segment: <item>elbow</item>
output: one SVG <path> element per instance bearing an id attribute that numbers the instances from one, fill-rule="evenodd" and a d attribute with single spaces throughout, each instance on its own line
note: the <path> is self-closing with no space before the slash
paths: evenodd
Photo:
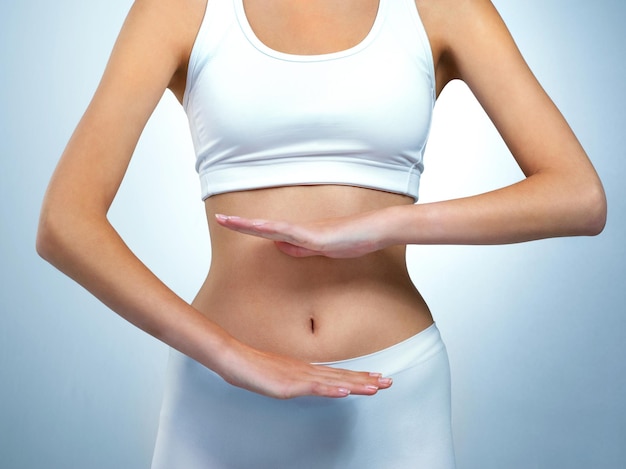
<path id="1" fill-rule="evenodd" d="M 584 236 L 595 236 L 600 234 L 603 230 L 606 224 L 607 216 L 607 203 L 606 196 L 601 183 L 598 179 L 584 191 L 579 192 L 580 201 L 577 222 L 578 234 Z"/>
<path id="2" fill-rule="evenodd" d="M 101 215 L 100 211 L 92 208 L 77 207 L 70 204 L 50 203 L 44 203 L 40 216 L 36 238 L 35 248 L 39 256 L 66 274 L 68 269 L 72 270 L 77 260 L 82 257 L 96 246 L 100 245 L 103 239 L 102 232 L 109 226 L 105 214 Z"/>
<path id="3" fill-rule="evenodd" d="M 59 268 L 69 254 L 75 246 L 76 234 L 78 227 L 75 219 L 70 212 L 62 209 L 58 209 L 44 207 L 41 213 L 37 231 L 35 248 L 39 256 L 56 267 Z"/>
<path id="4" fill-rule="evenodd" d="M 52 259 L 54 258 L 54 254 L 58 249 L 60 235 L 57 229 L 55 228 L 56 224 L 48 211 L 43 208 L 40 218 L 37 231 L 35 248 L 39 256 L 45 260 L 52 263 Z"/>

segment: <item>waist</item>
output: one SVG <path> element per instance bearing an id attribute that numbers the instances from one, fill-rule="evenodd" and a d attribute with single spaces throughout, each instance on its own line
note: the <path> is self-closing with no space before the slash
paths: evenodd
<path id="1" fill-rule="evenodd" d="M 194 301 L 194 306 L 238 339 L 256 348 L 299 358 L 311 362 L 339 360 L 367 354 L 388 347 L 417 333 L 433 322 L 425 303 L 408 276 L 403 259 L 404 249 L 381 251 L 357 259 L 293 258 L 279 251 L 272 242 L 252 239 L 237 243 L 237 249 L 228 249 L 229 255 L 220 254 L 217 259 L 213 259 L 210 273 Z"/>
<path id="2" fill-rule="evenodd" d="M 222 195 L 207 200 L 207 213 L 211 232 L 212 260 L 210 272 L 194 302 L 194 306 L 237 338 L 257 348 L 296 357 L 312 362 L 340 360 L 374 352 L 406 339 L 429 326 L 432 322 L 428 308 L 410 280 L 406 267 L 404 246 L 396 246 L 354 259 L 331 259 L 322 257 L 294 258 L 279 251 L 273 242 L 230 231 L 215 224 L 212 215 L 216 212 L 262 218 L 299 220 L 338 216 L 361 210 L 369 210 L 411 200 L 401 196 L 356 188 L 318 186 L 314 187 L 291 187 Z"/>
<path id="3" fill-rule="evenodd" d="M 396 344 L 428 327 L 433 322 L 430 313 L 418 291 L 401 283 L 395 284 L 357 276 L 352 282 L 316 282 L 308 287 L 303 283 L 294 288 L 275 285 L 264 279 L 251 284 L 221 275 L 210 275 L 193 302 L 194 307 L 218 324 L 239 340 L 258 349 L 301 359 L 310 362 L 331 362 L 369 354 Z"/>

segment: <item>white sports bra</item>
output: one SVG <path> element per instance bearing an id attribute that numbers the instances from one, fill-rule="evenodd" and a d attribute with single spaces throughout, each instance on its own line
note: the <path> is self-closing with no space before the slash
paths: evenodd
<path id="1" fill-rule="evenodd" d="M 370 188 L 412 196 L 417 201 L 424 148 L 428 137 L 435 98 L 434 68 L 430 46 L 414 0 L 380 0 L 377 16 L 369 33 L 359 44 L 346 50 L 320 55 L 294 55 L 271 50 L 256 37 L 246 17 L 242 0 L 208 0 L 207 8 L 191 54 L 183 103 L 188 117 L 197 159 L 196 168 L 200 177 L 203 200 L 218 193 L 291 185 L 337 184 Z"/>

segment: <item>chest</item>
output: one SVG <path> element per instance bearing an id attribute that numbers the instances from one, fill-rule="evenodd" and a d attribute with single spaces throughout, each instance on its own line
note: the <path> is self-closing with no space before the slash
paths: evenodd
<path id="1" fill-rule="evenodd" d="M 246 18 L 258 39 L 272 49 L 290 54 L 315 55 L 330 53 L 348 49 L 361 42 L 368 34 L 374 24 L 379 6 L 379 0 L 242 0 Z"/>

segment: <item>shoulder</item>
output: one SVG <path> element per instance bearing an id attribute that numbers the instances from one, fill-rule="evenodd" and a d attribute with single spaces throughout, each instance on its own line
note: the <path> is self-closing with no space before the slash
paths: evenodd
<path id="1" fill-rule="evenodd" d="M 496 27 L 503 23 L 491 0 L 414 0 L 420 13 L 424 17 L 431 27 L 433 35 L 442 41 L 454 43 L 455 39 L 462 37 L 466 33 L 477 28 L 485 28 Z"/>
<path id="2" fill-rule="evenodd" d="M 512 41 L 505 25 L 493 4 L 490 0 L 414 0 L 421 16 L 430 39 L 438 78 L 438 88 L 442 88 L 448 82 L 457 78 L 463 79 L 463 61 L 476 54 L 488 54 L 488 47 L 489 41 L 503 41 L 510 45 Z"/>
<path id="3" fill-rule="evenodd" d="M 208 0 L 135 0 L 130 11 L 127 21 L 135 21 L 142 24 L 146 28 L 156 32 L 162 40 L 180 44 L 188 43 L 194 39 L 203 17 Z"/>
<path id="4" fill-rule="evenodd" d="M 136 36 L 138 42 L 145 42 L 147 47 L 157 52 L 162 63 L 170 62 L 171 78 L 169 87 L 180 100 L 183 92 L 189 58 L 199 29 L 202 22 L 207 4 L 207 0 L 135 0 L 125 23 L 126 36 Z"/>

